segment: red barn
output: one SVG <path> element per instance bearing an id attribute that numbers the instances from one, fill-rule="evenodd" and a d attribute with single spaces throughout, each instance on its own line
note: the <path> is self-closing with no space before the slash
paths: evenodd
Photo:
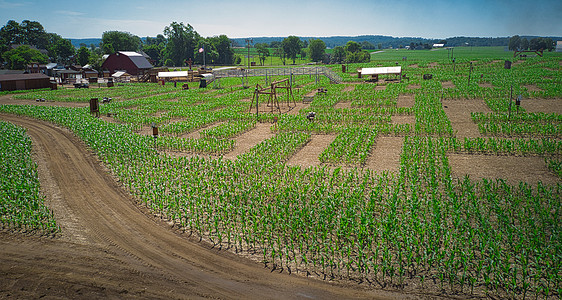
<path id="1" fill-rule="evenodd" d="M 129 74 L 134 75 L 143 75 L 147 71 L 153 68 L 149 61 L 141 54 L 136 52 L 121 51 L 113 54 L 109 55 L 102 65 L 102 69 L 107 70 L 114 74 L 117 71 L 125 71 Z"/>

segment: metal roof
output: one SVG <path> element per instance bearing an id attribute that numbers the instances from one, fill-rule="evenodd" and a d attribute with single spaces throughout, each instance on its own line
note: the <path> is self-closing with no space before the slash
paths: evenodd
<path id="1" fill-rule="evenodd" d="M 115 77 L 118 78 L 116 77 L 127 76 L 131 76 L 131 75 L 124 71 L 118 71 L 116 72 L 110 76 Z"/>
<path id="2" fill-rule="evenodd" d="M 181 77 L 188 77 L 188 71 L 174 71 L 172 72 L 158 72 L 158 77 L 164 78 Z"/>
<path id="3" fill-rule="evenodd" d="M 367 68 L 363 68 L 361 71 L 361 75 L 373 75 L 392 74 L 400 74 L 401 72 L 401 66 L 396 66 L 398 67 L 387 67 Z"/>
<path id="4" fill-rule="evenodd" d="M 49 79 L 50 77 L 44 74 L 40 73 L 32 73 L 30 74 L 12 74 L 0 75 L 0 81 L 8 81 L 21 80 L 42 79 Z"/>
<path id="5" fill-rule="evenodd" d="M 136 52 L 126 51 L 121 51 L 117 53 L 123 55 L 124 55 L 130 58 L 133 63 L 140 69 L 148 69 L 153 68 L 153 67 L 149 61 L 141 54 Z"/>

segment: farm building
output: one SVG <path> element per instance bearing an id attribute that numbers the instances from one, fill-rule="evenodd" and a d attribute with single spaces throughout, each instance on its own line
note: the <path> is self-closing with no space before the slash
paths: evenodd
<path id="1" fill-rule="evenodd" d="M 153 67 L 150 63 L 143 55 L 136 52 L 131 52 L 121 51 L 110 55 L 105 60 L 102 65 L 102 69 L 108 70 L 112 73 L 119 71 L 126 71 L 128 74 L 136 76 L 138 75 L 142 75 Z"/>
<path id="2" fill-rule="evenodd" d="M 12 74 L 0 75 L 0 91 L 6 91 L 21 90 L 34 89 L 47 88 L 51 87 L 50 81 L 50 77 L 46 75 L 39 73 L 34 73 L 32 74 Z"/>
<path id="3" fill-rule="evenodd" d="M 77 71 L 69 69 L 63 69 L 61 70 L 55 70 L 55 77 L 59 77 L 62 82 L 65 82 L 72 83 L 76 81 L 76 79 L 80 79 L 82 76 L 80 72 L 81 71 Z"/>
<path id="4" fill-rule="evenodd" d="M 562 52 L 562 41 L 557 41 L 556 50 L 554 51 L 558 52 Z"/>
<path id="5" fill-rule="evenodd" d="M 124 71 L 118 71 L 111 75 L 111 77 L 117 82 L 130 82 L 131 76 L 131 75 Z"/>

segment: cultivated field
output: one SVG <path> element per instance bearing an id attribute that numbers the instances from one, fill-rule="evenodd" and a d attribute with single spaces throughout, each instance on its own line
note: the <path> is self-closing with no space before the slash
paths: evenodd
<path id="1" fill-rule="evenodd" d="M 264 77 L 249 78 L 250 88 L 244 88 L 240 78 L 221 79 L 221 89 L 209 88 L 182 90 L 172 84 L 127 84 L 111 88 L 69 89 L 0 95 L 0 123 L 2 129 L 2 160 L 15 165 L 1 170 L 14 175 L 0 185 L 4 200 L 0 216 L 3 228 L 1 257 L 17 267 L 0 269 L 10 275 L 0 281 L 0 292 L 24 296 L 38 296 L 49 281 L 26 293 L 16 291 L 27 275 L 30 281 L 42 277 L 25 263 L 24 254 L 38 258 L 37 245 L 59 249 L 46 256 L 52 263 L 37 264 L 70 286 L 56 295 L 75 296 L 68 270 L 78 264 L 82 277 L 74 281 L 92 296 L 118 295 L 121 286 L 131 295 L 142 297 L 207 297 L 238 298 L 243 296 L 285 298 L 380 298 L 401 296 L 424 297 L 560 298 L 562 288 L 562 55 L 556 52 L 515 61 L 511 69 L 504 69 L 504 59 L 513 60 L 512 53 L 498 48 L 465 48 L 455 48 L 456 63 L 451 62 L 446 49 L 431 51 L 388 50 L 372 55 L 372 63 L 348 65 L 344 74 L 340 65 L 329 66 L 344 79 L 344 84 L 330 84 L 326 77 L 294 76 L 293 91 L 296 105 L 282 93 L 280 115 L 264 102 L 249 111 L 255 84 L 266 85 Z M 357 68 L 401 65 L 405 76 L 401 82 L 383 79 L 375 83 L 357 76 Z M 92 262 L 96 260 L 118 262 L 119 285 L 101 279 L 95 284 L 85 279 L 106 264 Z M 87 101 L 91 98 L 113 97 L 112 103 L 101 105 L 101 119 L 90 116 Z M 69 246 L 87 252 L 91 266 L 82 259 L 65 266 Z M 33 153 L 30 141 L 22 130 L 1 120 L 6 120 L 26 129 L 41 153 Z M 151 125 L 159 126 L 159 137 L 153 138 Z M 302 102 L 304 95 L 315 95 L 309 105 Z M 16 135 L 23 147 L 10 147 Z M 30 238 L 30 232 L 55 238 Z M 305 117 L 311 110 L 317 114 L 312 122 Z M 7 259 L 18 253 L 17 246 L 24 247 L 17 259 Z M 135 281 L 154 290 L 143 292 Z M 514 101 L 519 94 L 522 98 L 520 107 Z M 433 79 L 423 80 L 423 74 L 431 74 Z M 38 181 L 45 196 L 38 195 Z"/>

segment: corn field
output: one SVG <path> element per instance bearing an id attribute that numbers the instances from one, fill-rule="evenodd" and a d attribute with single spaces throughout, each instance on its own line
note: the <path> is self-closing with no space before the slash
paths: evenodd
<path id="1" fill-rule="evenodd" d="M 544 58 L 529 58 L 509 71 L 503 68 L 504 53 L 500 51 L 493 57 L 478 58 L 478 51 L 464 54 L 461 50 L 455 66 L 440 52 L 427 52 L 400 62 L 410 77 L 408 81 L 387 83 L 386 90 L 375 90 L 372 84 L 359 84 L 352 92 L 343 92 L 344 85 L 330 85 L 327 79 L 303 76 L 295 80 L 295 98 L 299 99 L 322 86 L 329 89 L 295 115 L 281 114 L 274 128 L 272 114 L 247 113 L 253 90 L 240 87 L 240 78 L 222 79 L 223 89 L 192 89 L 183 91 L 167 86 L 132 84 L 108 89 L 45 91 L 16 95 L 30 100 L 39 96 L 54 101 L 85 101 L 92 97 L 110 96 L 117 100 L 101 106 L 101 114 L 114 114 L 115 123 L 92 117 L 87 109 L 75 108 L 0 105 L 0 112 L 22 115 L 44 120 L 69 128 L 91 148 L 137 199 L 177 227 L 223 250 L 250 255 L 269 268 L 327 280 L 351 281 L 374 288 L 411 290 L 479 297 L 535 299 L 560 298 L 562 289 L 562 184 L 510 184 L 506 179 L 454 177 L 447 156 L 453 153 L 544 157 L 546 168 L 561 180 L 562 150 L 560 124 L 561 115 L 555 112 L 527 113 L 523 107 L 517 112 L 509 110 L 509 92 L 511 87 L 525 98 L 562 99 L 560 54 L 546 53 Z M 443 109 L 443 99 L 482 99 L 492 112 L 467 112 L 483 137 L 459 139 Z M 380 136 L 404 136 L 398 172 L 376 172 L 364 167 Z M 319 156 L 321 166 L 306 168 L 286 165 L 287 160 L 308 144 L 312 134 L 333 134 L 337 137 Z M 273 136 L 232 160 L 221 157 L 236 147 L 236 137 L 251 131 L 258 123 L 270 123 Z M 407 53 L 379 55 L 371 64 L 351 65 L 348 70 L 375 65 L 392 66 Z M 4 227 L 29 222 L 13 218 L 16 208 L 9 208 L 2 220 Z M 151 136 L 138 134 L 139 130 L 152 124 L 159 126 L 162 134 L 156 140 Z M 414 95 L 414 107 L 397 107 L 398 95 Z M 416 124 L 392 124 L 391 116 L 414 116 Z M 187 157 L 170 157 L 163 150 L 182 151 L 194 155 Z M 21 130 L 11 129 L 9 136 L 20 142 L 26 138 Z M 478 77 L 467 83 L 468 67 L 471 60 Z M 367 80 L 341 73 L 339 66 L 332 66 L 347 81 Z M 14 188 L 3 183 L 2 193 L 15 193 Z M 304 118 L 309 111 L 317 112 L 314 122 Z M 263 82 L 264 78 L 250 78 L 250 86 Z M 196 131 L 200 133 L 199 139 L 182 136 Z M 452 81 L 455 87 L 443 89 L 443 81 Z M 528 91 L 524 85 L 536 85 L 541 91 Z M 433 80 L 422 80 L 424 73 L 433 73 Z M 336 103 L 350 103 L 350 108 L 336 108 Z M 492 87 L 479 87 L 480 81 L 490 83 Z M 49 221 L 45 228 L 55 228 L 54 221 Z M 437 61 L 437 66 L 430 68 L 428 63 Z"/>

